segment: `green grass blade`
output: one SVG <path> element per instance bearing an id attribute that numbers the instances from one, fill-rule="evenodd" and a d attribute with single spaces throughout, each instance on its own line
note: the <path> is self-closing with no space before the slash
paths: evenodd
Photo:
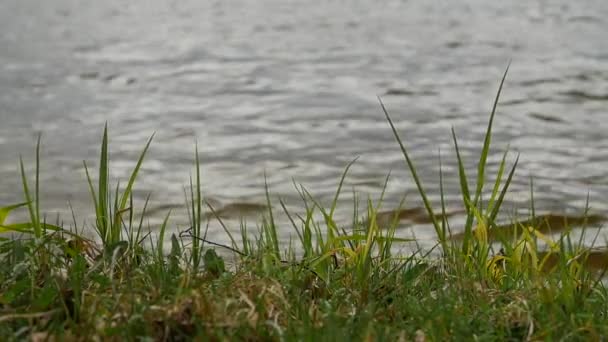
<path id="1" fill-rule="evenodd" d="M 23 160 L 20 156 L 20 168 L 24 194 L 30 216 L 30 220 L 33 226 L 33 230 L 34 234 L 37 238 L 41 237 L 41 232 L 38 219 L 37 219 L 29 188 L 24 166 Z"/>
<path id="2" fill-rule="evenodd" d="M 139 222 L 137 226 L 137 229 L 135 237 L 130 239 L 132 242 L 133 240 L 132 245 L 134 245 L 138 243 L 141 239 L 140 238 L 141 232 L 143 229 L 143 224 L 144 218 L 145 218 L 151 195 L 149 193 L 146 197 L 141 213 Z M 130 223 L 129 228 L 130 231 L 126 232 L 128 236 L 133 236 L 133 232 L 132 225 Z M 131 204 L 131 211 L 130 209 L 131 214 L 134 210 Z"/>
<path id="3" fill-rule="evenodd" d="M 270 197 L 269 188 L 267 180 L 266 172 L 264 172 L 264 179 L 265 193 L 268 210 L 268 215 L 269 223 L 268 221 L 269 226 L 267 226 L 271 241 L 272 245 L 273 252 L 276 258 L 279 258 L 279 251 L 278 238 L 276 228 Z"/>
<path id="4" fill-rule="evenodd" d="M 342 173 L 340 181 L 336 192 L 334 198 L 332 202 L 332 206 L 329 215 L 331 217 L 333 217 L 337 204 L 339 196 L 341 192 L 342 187 L 347 174 L 352 165 L 357 161 L 359 157 L 357 157 L 348 163 L 343 173 Z"/>
<path id="5" fill-rule="evenodd" d="M 292 216 L 289 212 L 284 202 L 281 198 L 279 198 L 279 202 L 283 210 L 295 231 L 298 236 L 299 240 L 303 243 L 304 241 L 302 234 L 299 229 Z"/>
<path id="6" fill-rule="evenodd" d="M 480 157 L 478 164 L 478 169 L 475 194 L 474 200 L 468 204 L 467 211 L 468 213 L 465 225 L 465 234 L 463 246 L 464 248 L 468 248 L 468 240 L 470 236 L 473 223 L 475 216 L 471 214 L 472 211 L 477 210 L 477 206 L 480 200 L 482 193 L 485 180 L 485 170 L 491 142 L 492 130 L 493 122 L 501 92 L 509 69 L 510 63 L 509 63 L 503 75 L 496 95 L 494 101 L 492 110 L 488 124 Z M 468 252 L 465 249 L 465 254 Z"/>
<path id="7" fill-rule="evenodd" d="M 238 246 L 232 234 L 220 216 L 212 205 L 207 201 L 205 202 L 207 206 L 211 211 L 212 215 L 217 219 L 225 233 L 227 234 L 230 240 L 233 247 L 233 248 L 237 249 Z"/>
<path id="8" fill-rule="evenodd" d="M 200 265 L 202 236 L 201 235 L 202 205 L 201 187 L 200 166 L 200 162 L 198 148 L 198 142 L 195 146 L 195 168 L 196 172 L 195 177 L 195 185 L 192 184 L 192 177 L 190 180 L 190 190 L 192 202 L 192 220 L 193 226 L 192 232 L 193 236 L 192 247 L 192 256 L 193 268 L 197 271 Z"/>
<path id="9" fill-rule="evenodd" d="M 85 174 L 87 179 L 89 190 L 91 194 L 96 214 L 98 218 L 100 214 L 98 211 L 99 208 L 98 203 L 97 195 L 94 187 L 92 178 L 90 175 L 88 167 L 85 160 L 84 162 L 83 160 L 83 165 L 85 170 Z"/>
<path id="10" fill-rule="evenodd" d="M 463 202 L 468 214 L 468 208 L 470 201 L 470 195 L 466 173 L 466 169 L 465 169 L 463 160 L 460 154 L 460 150 L 458 144 L 454 128 L 452 126 L 452 136 L 455 148 L 458 165 L 460 185 L 461 189 L 461 193 L 463 197 Z"/>
<path id="11" fill-rule="evenodd" d="M 158 256 L 157 254 L 159 264 L 163 265 L 164 255 L 164 237 L 168 221 L 171 214 L 171 210 L 169 210 L 169 211 L 165 217 L 161 226 L 160 229 L 159 235 L 157 241 L 157 250 Z"/>
<path id="12" fill-rule="evenodd" d="M 40 184 L 40 155 L 41 133 L 38 136 L 36 147 L 36 162 L 35 191 L 35 202 L 34 209 L 36 217 L 36 223 L 38 227 L 38 233 L 37 231 L 38 236 L 41 236 L 40 225 L 40 190 L 39 192 Z"/>
<path id="13" fill-rule="evenodd" d="M 114 202 L 108 215 L 108 218 L 114 218 L 110 221 L 111 241 L 117 241 L 121 240 L 121 233 L 122 219 L 121 215 L 122 213 L 118 206 L 119 190 L 120 186 L 120 182 L 117 182 L 114 192 L 114 196 L 109 197 L 114 199 Z M 127 227 L 124 228 L 127 229 Z"/>
<path id="14" fill-rule="evenodd" d="M 493 123 L 496 112 L 497 107 L 500 96 L 510 65 L 507 65 L 506 69 L 501 80 L 497 93 L 495 97 L 493 106 L 492 110 L 486 131 L 484 142 L 478 165 L 477 183 L 476 186 L 475 199 L 472 205 L 476 206 L 478 202 L 482 192 L 485 181 L 485 170 L 491 142 L 492 132 Z"/>
<path id="15" fill-rule="evenodd" d="M 132 191 L 132 188 L 138 175 L 140 169 L 148 150 L 151 143 L 154 137 L 155 133 L 153 133 L 148 140 L 142 152 L 141 152 L 136 165 L 131 174 L 129 180 L 125 189 L 121 197 L 119 204 L 118 209 L 121 210 L 125 208 L 129 197 Z M 118 224 L 117 223 L 118 218 L 116 218 L 114 224 Z"/>
<path id="16" fill-rule="evenodd" d="M 386 117 L 389 123 L 395 137 L 401 149 L 402 153 L 405 158 L 406 163 L 414 180 L 425 207 L 429 216 L 429 218 L 432 222 L 436 232 L 439 239 L 445 239 L 441 235 L 441 228 L 438 223 L 436 217 L 434 213 L 431 205 L 426 195 L 426 193 L 418 176 L 413 162 L 410 158 L 408 153 L 404 145 L 382 100 L 378 97 L 379 102 Z"/>
<path id="17" fill-rule="evenodd" d="M 500 163 L 499 168 L 494 185 L 492 193 L 488 202 L 487 211 L 491 213 L 496 200 L 496 196 L 498 195 L 498 191 L 500 190 L 500 186 L 504 172 L 506 163 L 506 159 L 508 152 L 508 148 L 506 149 L 504 153 Z"/>
<path id="18" fill-rule="evenodd" d="M 530 207 L 532 219 L 535 219 L 536 215 L 535 211 L 534 192 L 534 187 L 533 178 L 534 177 L 530 176 Z M 587 203 L 588 205 L 589 196 L 588 194 L 587 197 Z"/>
<path id="19" fill-rule="evenodd" d="M 109 184 L 108 145 L 108 126 L 106 122 L 104 129 L 100 156 L 98 188 L 98 198 L 97 202 L 98 208 L 97 212 L 98 214 L 97 220 L 98 226 L 98 230 L 103 233 L 102 240 L 104 244 L 115 242 L 109 235 L 109 217 L 108 198 L 109 194 L 108 190 Z"/>
<path id="20" fill-rule="evenodd" d="M 448 224 L 447 219 L 446 211 L 445 196 L 444 189 L 443 172 L 443 168 L 441 155 L 441 151 L 439 148 L 439 179 L 440 197 L 442 218 L 441 222 L 441 226 L 442 236 L 446 237 L 451 235 Z M 443 252 L 447 254 L 448 248 L 447 250 L 447 245 L 443 245 Z"/>
<path id="21" fill-rule="evenodd" d="M 4 222 L 7 217 L 10 213 L 10 212 L 14 210 L 28 205 L 28 202 L 23 202 L 21 203 L 20 203 L 3 207 L 0 208 L 0 225 L 4 224 Z"/>
<path id="22" fill-rule="evenodd" d="M 511 182 L 519 161 L 519 153 L 509 174 L 506 180 L 502 190 L 495 203 L 488 219 L 490 223 L 494 223 L 498 214 L 505 196 L 508 188 Z"/>
<path id="23" fill-rule="evenodd" d="M 0 225 L 0 232 L 9 232 L 13 231 L 27 233 L 34 233 L 34 225 L 30 222 L 20 222 L 22 223 L 17 223 L 2 225 Z M 47 230 L 67 232 L 63 228 L 56 225 L 45 223 L 45 222 L 40 223 L 40 227 Z"/>

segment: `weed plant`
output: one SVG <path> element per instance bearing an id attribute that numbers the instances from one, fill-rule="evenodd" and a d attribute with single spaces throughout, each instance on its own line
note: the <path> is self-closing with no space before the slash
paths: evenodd
<path id="1" fill-rule="evenodd" d="M 192 340 L 502 340 L 605 340 L 608 336 L 608 301 L 603 279 L 608 255 L 572 238 L 570 227 L 554 239 L 539 228 L 543 221 L 535 218 L 505 226 L 496 221 L 518 163 L 508 166 L 505 151 L 488 198 L 482 201 L 494 119 L 506 71 L 494 102 L 478 162 L 475 186 L 469 183 L 454 129 L 452 135 L 457 159 L 462 200 L 466 218 L 464 227 L 452 227 L 447 217 L 440 160 L 441 203 L 438 209 L 430 202 L 416 168 L 383 102 L 379 101 L 412 176 L 437 237 L 436 251 L 417 249 L 408 254 L 394 254 L 394 246 L 411 240 L 396 237 L 399 216 L 395 215 L 388 228 L 377 223 L 385 191 L 377 202 L 365 201 L 366 217 L 359 217 L 359 200 L 354 200 L 352 222 L 339 222 L 335 219 L 338 200 L 351 163 L 347 165 L 330 206 L 325 208 L 302 185 L 294 185 L 302 200 L 302 213 L 290 212 L 279 198 L 280 209 L 271 207 L 272 197 L 266 185 L 267 211 L 255 232 L 242 223 L 240 239 L 235 238 L 218 215 L 217 219 L 225 230 L 231 245 L 223 245 L 207 239 L 198 150 L 195 154 L 195 173 L 186 192 L 191 228 L 170 234 L 170 212 L 158 228 L 143 225 L 148 200 L 140 210 L 134 208 L 132 190 L 152 139 L 148 140 L 125 186 L 110 185 L 107 126 L 103 131 L 97 183 L 85 162 L 86 176 L 94 206 L 96 239 L 85 238 L 76 224 L 70 229 L 44 221 L 39 203 L 40 138 L 36 146 L 36 172 L 32 189 L 22 159 L 20 163 L 24 202 L 0 208 L 0 232 L 6 233 L 0 242 L 0 339 L 5 340 Z M 8 214 L 26 207 L 30 217 L 26 222 L 8 223 Z M 278 231 L 292 228 L 294 240 L 286 246 L 279 243 Z M 215 249 L 223 249 L 235 255 L 236 262 L 229 267 Z M 282 210 L 292 227 L 278 226 L 275 210 Z"/>

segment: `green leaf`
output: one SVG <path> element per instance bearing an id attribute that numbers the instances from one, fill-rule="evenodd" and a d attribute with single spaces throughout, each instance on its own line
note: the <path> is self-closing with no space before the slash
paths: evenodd
<path id="1" fill-rule="evenodd" d="M 3 207 L 0 208 L 0 225 L 3 225 L 5 220 L 10 213 L 12 211 L 21 207 L 28 205 L 28 202 L 24 202 L 20 203 Z"/>
<path id="2" fill-rule="evenodd" d="M 160 230 L 157 242 L 158 262 L 162 264 L 163 260 L 164 252 L 164 237 L 166 228 L 169 218 L 171 214 L 171 210 L 169 210 L 160 228 Z"/>
<path id="3" fill-rule="evenodd" d="M 97 225 L 100 236 L 104 244 L 106 244 L 114 241 L 110 234 L 108 221 L 109 217 L 108 199 L 109 177 L 108 154 L 108 128 L 106 123 L 104 127 L 100 157 L 99 168 L 98 190 L 97 211 Z"/>
<path id="4" fill-rule="evenodd" d="M 5 225 L 0 225 L 0 233 L 10 232 L 14 232 L 25 233 L 30 234 L 35 233 L 35 225 L 31 222 L 25 222 L 21 223 L 16 223 Z M 40 223 L 40 227 L 48 230 L 59 231 L 63 231 L 63 228 L 59 227 L 55 225 L 44 223 Z"/>

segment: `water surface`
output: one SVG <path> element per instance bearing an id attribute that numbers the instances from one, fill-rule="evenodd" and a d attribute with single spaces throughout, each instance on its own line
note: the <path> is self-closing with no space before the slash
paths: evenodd
<path id="1" fill-rule="evenodd" d="M 600 213 L 608 209 L 608 42 L 608 2 L 599 0 L 506 2 L 468 1 L 277 1 L 152 1 L 127 3 L 123 1 L 11 0 L 0 3 L 0 204 L 21 201 L 18 156 L 23 153 L 30 171 L 36 135 L 43 134 L 43 202 L 50 213 L 67 213 L 70 200 L 80 221 L 87 217 L 89 203 L 82 160 L 95 167 L 104 122 L 109 122 L 113 177 L 125 180 L 148 136 L 157 132 L 135 193 L 140 202 L 152 191 L 153 226 L 169 207 L 183 208 L 183 188 L 192 170 L 194 145 L 198 141 L 202 163 L 204 194 L 218 208 L 256 207 L 264 203 L 264 173 L 273 195 L 283 197 L 290 208 L 301 208 L 292 180 L 302 183 L 325 204 L 330 200 L 346 163 L 359 156 L 348 178 L 342 206 L 349 207 L 352 187 L 376 199 L 390 170 L 385 208 L 392 210 L 407 193 L 406 207 L 417 207 L 413 185 L 375 96 L 381 95 L 407 144 L 434 201 L 438 200 L 438 152 L 441 148 L 448 198 L 457 211 L 461 201 L 449 131 L 454 126 L 473 178 L 474 166 L 500 77 L 509 59 L 513 62 L 496 120 L 490 171 L 495 169 L 507 145 L 522 157 L 506 210 L 528 207 L 530 178 L 533 174 L 537 209 L 560 213 L 581 213 L 588 194 L 592 208 Z M 176 210 L 174 224 L 187 225 L 183 210 Z M 433 237 L 428 227 L 416 231 L 417 237 Z M 221 231 L 214 225 L 211 232 L 220 240 Z M 343 211 L 340 217 L 347 221 L 351 211 Z"/>

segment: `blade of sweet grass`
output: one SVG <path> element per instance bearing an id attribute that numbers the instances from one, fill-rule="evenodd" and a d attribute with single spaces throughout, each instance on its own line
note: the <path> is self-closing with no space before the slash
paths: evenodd
<path id="1" fill-rule="evenodd" d="M 583 246 L 584 239 L 585 233 L 588 227 L 588 221 L 587 219 L 589 214 L 590 208 L 591 210 L 589 200 L 590 200 L 589 193 L 588 191 L 586 198 L 585 207 L 583 214 L 584 220 L 583 219 L 583 224 L 581 228 L 581 233 L 579 236 L 578 246 Z M 568 234 L 569 232 L 571 230 L 568 230 Z"/>
<path id="2" fill-rule="evenodd" d="M 352 219 L 352 223 L 351 223 L 353 231 L 357 231 L 358 230 L 360 225 L 359 218 L 359 196 L 354 187 L 352 189 L 353 206 Z"/>
<path id="3" fill-rule="evenodd" d="M 85 172 L 90 193 L 93 201 L 93 206 L 94 204 L 96 218 L 100 216 L 101 214 L 99 212 L 98 197 L 95 190 L 92 177 L 90 175 L 88 167 L 86 161 L 83 161 L 83 165 Z M 98 231 L 99 235 L 101 232 Z"/>
<path id="4" fill-rule="evenodd" d="M 39 160 L 41 136 L 39 134 L 36 147 L 36 168 L 35 187 L 34 200 L 32 200 L 32 196 L 29 189 L 28 182 L 22 157 L 20 155 L 20 167 L 23 189 L 24 194 L 26 201 L 34 235 L 37 239 L 38 238 L 42 237 L 42 227 L 40 223 L 39 204 L 39 168 L 40 160 Z"/>
<path id="5" fill-rule="evenodd" d="M 306 216 L 303 221 L 303 235 L 306 253 L 306 257 L 311 257 L 317 253 L 321 250 L 320 248 L 323 244 L 323 238 L 319 229 L 315 225 L 313 218 L 314 214 L 314 207 L 306 210 Z M 316 238 L 316 245 L 313 245 L 313 234 Z"/>
<path id="6" fill-rule="evenodd" d="M 378 97 L 381 107 L 390 126 L 392 130 L 393 134 L 399 145 L 403 155 L 405 158 L 406 166 L 408 167 L 416 185 L 418 190 L 418 192 L 421 197 L 430 219 L 435 229 L 435 231 L 439 240 L 445 242 L 445 236 L 440 235 L 442 232 L 432 208 L 430 202 L 427 197 L 426 192 L 417 173 L 416 168 L 407 151 L 401 139 L 385 106 L 380 97 Z"/>
<path id="7" fill-rule="evenodd" d="M 493 106 L 492 110 L 486 131 L 483 147 L 480 155 L 480 159 L 478 165 L 478 170 L 476 186 L 475 198 L 474 203 L 476 204 L 478 200 L 482 193 L 483 187 L 485 183 L 485 169 L 487 165 L 487 159 L 489 152 L 491 142 L 492 134 L 493 123 L 496 112 L 497 107 L 501 92 L 509 69 L 509 64 L 507 66 L 500 83 L 499 88 L 495 97 Z"/>
<path id="8" fill-rule="evenodd" d="M 3 207 L 0 208 L 0 225 L 4 224 L 4 222 L 9 214 L 14 210 L 28 205 L 28 203 L 27 202 L 24 202 L 20 203 Z"/>
<path id="9" fill-rule="evenodd" d="M 488 218 L 489 222 L 495 226 L 495 221 L 497 217 L 511 182 L 519 161 L 519 154 L 518 154 L 501 191 L 500 194 L 494 203 L 493 207 Z"/>
<path id="10" fill-rule="evenodd" d="M 471 201 L 467 178 L 466 174 L 466 170 L 464 166 L 464 162 L 460 154 L 460 150 L 456 136 L 454 128 L 452 126 L 452 136 L 453 140 L 458 164 L 460 187 L 461 193 L 463 198 L 463 202 L 466 212 L 467 217 L 466 222 L 464 229 L 464 236 L 462 245 L 463 247 L 463 252 L 467 253 L 464 249 L 465 246 L 469 246 L 469 242 L 471 235 L 472 224 L 468 224 L 468 222 L 472 222 L 474 216 L 472 211 L 469 206 Z"/>
<path id="11" fill-rule="evenodd" d="M 195 245 L 198 246 L 198 242 L 196 237 L 197 235 L 197 231 L 200 232 L 200 228 L 196 227 L 201 224 L 199 223 L 197 218 L 196 211 L 196 199 L 194 193 L 194 185 L 192 175 L 190 175 L 189 180 L 189 186 L 190 198 L 187 197 L 190 216 L 189 218 L 190 222 L 190 233 L 192 237 L 190 244 L 191 246 L 190 263 L 193 264 L 194 262 L 194 257 L 193 250 Z"/>
<path id="12" fill-rule="evenodd" d="M 464 206 L 468 209 L 468 205 L 470 201 L 470 195 L 466 173 L 466 170 L 464 166 L 464 162 L 461 156 L 455 131 L 454 127 L 452 127 L 451 131 L 455 149 L 458 164 L 460 187 L 461 193 L 463 197 L 463 202 Z"/>
<path id="13" fill-rule="evenodd" d="M 32 203 L 32 200 L 28 185 L 27 178 L 25 172 L 22 158 L 20 156 L 20 162 L 21 174 L 22 178 L 23 190 L 29 213 L 30 219 L 33 225 L 33 232 L 35 237 L 40 237 L 39 229 L 36 218 Z"/>
<path id="14" fill-rule="evenodd" d="M 451 236 L 451 233 L 447 224 L 447 220 L 446 209 L 444 189 L 443 172 L 443 168 L 441 154 L 441 148 L 438 152 L 439 158 L 439 185 L 440 195 L 441 213 L 442 217 L 441 224 L 441 228 L 442 236 Z M 444 246 L 446 247 L 443 252 L 446 253 L 448 252 L 447 247 L 448 246 Z"/>
<path id="15" fill-rule="evenodd" d="M 141 214 L 140 215 L 140 219 L 137 226 L 137 229 L 131 229 L 130 228 L 126 235 L 130 237 L 130 246 L 135 246 L 141 240 L 140 237 L 141 233 L 143 229 L 143 221 L 147 214 L 147 210 L 149 203 L 149 201 L 151 196 L 152 195 L 148 194 L 144 203 Z M 132 207 L 132 199 L 131 201 L 131 209 Z M 129 227 L 133 227 L 130 223 Z M 135 232 L 135 236 L 133 236 L 133 232 Z M 133 211 L 134 210 L 129 211 L 132 213 Z"/>
<path id="16" fill-rule="evenodd" d="M 316 206 L 314 202 L 312 207 L 309 204 L 306 195 L 307 192 L 303 185 L 299 185 L 295 183 L 295 180 L 293 180 L 294 186 L 298 194 L 302 200 L 306 214 L 305 217 L 301 217 L 301 215 L 297 214 L 296 215 L 299 219 L 302 225 L 302 234 L 303 238 L 302 243 L 303 245 L 305 258 L 311 257 L 316 252 L 318 252 L 319 248 L 319 242 L 322 246 L 323 239 L 322 236 L 316 235 L 318 237 L 316 246 L 312 245 L 313 229 L 316 233 L 316 228 L 314 227 L 314 223 L 313 218 Z"/>
<path id="17" fill-rule="evenodd" d="M 380 196 L 377 203 L 375 207 L 375 211 L 377 212 L 380 210 L 386 194 L 386 192 L 391 175 L 391 172 L 389 171 L 383 183 L 383 186 L 381 190 Z"/>
<path id="18" fill-rule="evenodd" d="M 311 202 L 314 203 L 315 207 L 319 209 L 324 219 L 326 228 L 326 239 L 324 243 L 321 248 L 324 251 L 328 251 L 337 246 L 335 244 L 338 240 L 334 239 L 341 235 L 339 229 L 338 231 L 337 225 L 333 219 L 329 214 L 325 208 L 321 205 L 317 201 L 307 190 L 303 188 L 303 190 L 306 194 Z"/>
<path id="19" fill-rule="evenodd" d="M 157 240 L 157 262 L 160 266 L 164 264 L 164 240 L 166 228 L 171 214 L 171 210 L 169 210 L 162 223 L 160 229 Z"/>
<path id="20" fill-rule="evenodd" d="M 334 221 L 333 217 L 336 209 L 343 185 L 349 170 L 354 164 L 358 159 L 360 157 L 356 157 L 350 162 L 347 165 L 341 176 L 338 186 L 331 205 L 331 209 L 328 215 L 333 227 L 336 228 L 337 233 L 337 226 Z M 350 241 L 346 240 L 352 250 L 353 246 Z M 346 236 L 346 231 L 342 227 L 342 233 Z M 332 237 L 338 236 L 341 234 L 334 235 L 332 231 Z"/>
<path id="21" fill-rule="evenodd" d="M 300 230 L 294 220 L 291 214 L 287 208 L 282 198 L 279 198 L 279 203 L 280 205 L 295 231 L 297 236 L 300 241 L 302 246 L 304 246 L 304 238 L 301 231 Z"/>
<path id="22" fill-rule="evenodd" d="M 195 271 L 199 269 L 202 251 L 201 248 L 202 239 L 201 232 L 202 210 L 201 181 L 200 174 L 200 162 L 198 148 L 198 144 L 195 145 L 195 156 L 196 180 L 195 189 L 193 189 L 192 180 L 191 181 L 192 214 L 193 228 L 192 232 L 193 236 L 192 247 L 192 265 Z M 196 197 L 194 196 L 196 191 Z"/>
<path id="23" fill-rule="evenodd" d="M 242 251 L 244 255 L 250 255 L 252 252 L 252 245 L 248 234 L 249 234 L 246 226 L 244 222 L 241 222 L 240 226 L 241 240 L 242 247 L 241 251 Z"/>
<path id="24" fill-rule="evenodd" d="M 510 66 L 509 62 L 505 70 L 495 97 L 486 132 L 483 145 L 478 164 L 475 195 L 473 201 L 467 211 L 471 211 L 471 207 L 477 207 L 481 198 L 485 181 L 485 170 L 489 153 L 491 141 L 493 123 L 499 99 Z M 475 215 L 468 215 L 465 225 L 465 240 L 469 240 L 467 236 L 470 233 Z M 465 243 L 463 245 L 466 249 L 467 244 Z"/>
<path id="25" fill-rule="evenodd" d="M 109 220 L 110 228 L 110 234 L 112 238 L 112 241 L 116 242 L 121 240 L 121 224 L 120 219 L 121 221 L 121 215 L 120 217 L 121 212 L 118 205 L 120 182 L 117 182 L 114 191 L 114 196 L 110 196 L 108 200 L 110 201 L 113 197 L 113 204 L 108 215 L 108 218 L 114 218 Z M 126 232 L 129 227 L 124 227 Z"/>
<path id="26" fill-rule="evenodd" d="M 504 153 L 500 163 L 493 189 L 488 202 L 487 207 L 487 211 L 491 213 L 499 192 L 501 183 L 505 168 L 506 163 L 506 159 L 508 152 L 508 148 L 506 149 Z"/>
<path id="27" fill-rule="evenodd" d="M 264 172 L 264 187 L 266 199 L 268 210 L 268 220 L 264 226 L 266 232 L 269 239 L 271 250 L 274 256 L 277 260 L 280 259 L 279 246 L 276 224 L 274 218 L 270 196 L 269 188 L 267 179 L 266 172 Z"/>
<path id="28" fill-rule="evenodd" d="M 34 209 L 36 217 L 36 224 L 38 225 L 38 229 L 37 236 L 40 237 L 42 233 L 39 225 L 40 219 L 40 152 L 41 138 L 41 134 L 39 134 L 37 139 L 36 150 L 36 162 L 35 167 L 36 165 L 35 188 L 35 202 Z"/>
<path id="29" fill-rule="evenodd" d="M 533 178 L 534 177 L 530 176 L 530 210 L 532 218 L 533 220 L 536 216 L 534 200 L 534 187 Z"/>
<path id="30" fill-rule="evenodd" d="M 118 209 L 121 210 L 125 208 L 128 200 L 131 194 L 133 186 L 137 178 L 140 169 L 148 150 L 151 143 L 154 137 L 155 133 L 153 133 L 148 140 L 144 148 L 140 154 L 137 162 L 135 167 L 131 173 L 127 185 L 120 198 Z M 114 224 L 118 226 L 118 218 L 115 218 Z"/>
<path id="31" fill-rule="evenodd" d="M 31 222 L 23 222 L 19 223 L 14 223 L 10 224 L 0 225 L 0 232 L 12 232 L 12 231 L 24 233 L 32 233 L 34 230 L 34 224 Z M 56 225 L 51 224 L 43 222 L 40 222 L 39 227 L 42 229 L 65 232 L 63 228 Z"/>
<path id="32" fill-rule="evenodd" d="M 108 199 L 109 181 L 108 148 L 108 126 L 106 122 L 104 128 L 99 163 L 98 196 L 97 204 L 98 206 L 97 214 L 98 212 L 97 220 L 98 230 L 101 234 L 101 239 L 104 244 L 108 244 L 114 242 L 110 234 Z"/>
<path id="33" fill-rule="evenodd" d="M 360 157 L 357 157 L 348 163 L 346 167 L 341 176 L 341 178 L 333 200 L 331 204 L 331 209 L 329 215 L 329 216 L 333 218 L 338 201 L 344 181 L 349 170 L 352 166 L 358 159 Z"/>
<path id="34" fill-rule="evenodd" d="M 220 216 L 212 205 L 207 201 L 205 203 L 209 209 L 210 209 L 213 216 L 217 219 L 225 233 L 227 234 L 231 242 L 232 247 L 236 249 L 238 249 L 238 245 L 232 234 L 225 224 Z"/>

